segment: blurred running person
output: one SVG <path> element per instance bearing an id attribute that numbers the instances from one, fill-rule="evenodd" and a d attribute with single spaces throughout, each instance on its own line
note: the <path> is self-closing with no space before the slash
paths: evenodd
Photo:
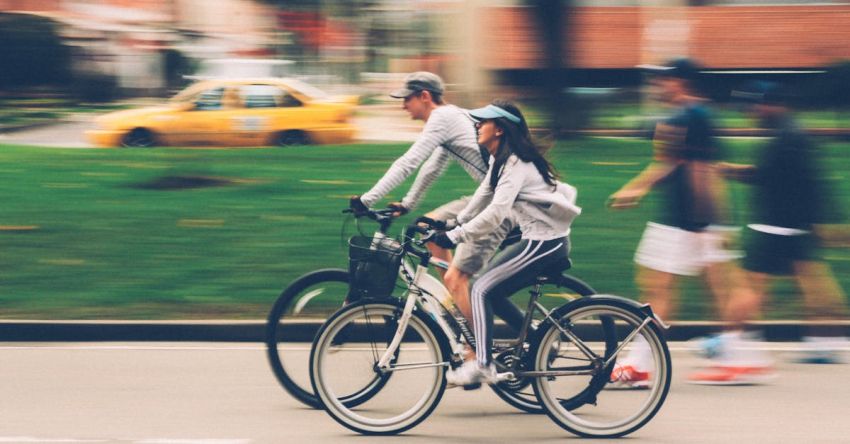
<path id="1" fill-rule="evenodd" d="M 486 107 L 471 111 L 469 115 L 478 120 L 478 143 L 487 149 L 493 159 L 486 177 L 474 194 L 469 204 L 457 217 L 458 227 L 434 236 L 434 242 L 446 249 L 486 237 L 513 213 L 522 232 L 522 240 L 506 249 L 487 265 L 473 285 L 471 293 L 476 349 L 476 358 L 467 360 L 462 366 L 447 373 L 447 380 L 450 384 L 472 387 L 481 383 L 497 383 L 496 369 L 491 360 L 493 312 L 493 305 L 505 301 L 517 291 L 532 284 L 538 275 L 557 267 L 564 269 L 569 266 L 569 235 L 571 222 L 581 211 L 574 205 L 576 194 L 575 189 L 557 180 L 555 171 L 532 140 L 526 121 L 518 108 L 511 103 L 497 100 Z"/>
<path id="2" fill-rule="evenodd" d="M 763 302 L 772 280 L 777 277 L 792 276 L 803 296 L 807 318 L 816 321 L 826 321 L 839 319 L 846 315 L 844 292 L 836 281 L 829 265 L 818 258 L 815 251 L 819 243 L 818 228 L 823 228 L 831 216 L 827 206 L 828 194 L 817 164 L 817 149 L 795 122 L 788 102 L 791 97 L 787 89 L 774 82 L 753 81 L 733 92 L 733 97 L 747 104 L 750 113 L 762 127 L 770 131 L 770 141 L 761 149 L 755 165 L 721 163 L 724 174 L 731 178 L 750 184 L 753 188 L 752 223 L 747 225 L 744 266 L 748 272 L 748 281 L 755 291 L 758 302 Z M 841 344 L 845 343 L 841 327 L 814 324 L 809 330 L 805 342 L 807 349 L 801 360 L 810 363 L 835 363 L 840 361 L 839 350 Z"/>
<path id="3" fill-rule="evenodd" d="M 676 59 L 663 66 L 643 67 L 649 70 L 662 101 L 673 108 L 672 116 L 656 124 L 653 137 L 654 159 L 639 175 L 609 197 L 609 205 L 614 209 L 634 207 L 653 187 L 661 191 L 662 212 L 657 220 L 648 223 L 635 254 L 637 285 L 644 301 L 650 303 L 654 312 L 664 319 L 672 319 L 678 297 L 678 282 L 682 277 L 701 276 L 706 280 L 721 316 L 733 325 L 732 337 L 736 344 L 743 340 L 740 333 L 744 322 L 751 318 L 757 306 L 744 285 L 742 273 L 733 262 L 737 255 L 726 249 L 729 232 L 719 227 L 726 213 L 724 184 L 716 166 L 721 155 L 705 100 L 699 95 L 697 85 L 699 70 L 697 64 L 688 59 Z M 631 352 L 621 359 L 612 374 L 612 385 L 626 388 L 641 388 L 647 386 L 652 371 L 647 344 L 637 341 Z M 746 369 L 748 382 L 770 371 L 770 361 L 762 354 L 742 351 L 751 347 L 727 346 L 728 353 L 718 357 L 714 366 Z M 752 307 L 735 312 L 726 309 L 732 298 L 750 302 Z M 702 373 L 693 375 L 693 383 L 702 378 Z"/>
<path id="4" fill-rule="evenodd" d="M 393 202 L 388 205 L 397 209 L 399 214 L 405 214 L 415 209 L 427 190 L 447 169 L 451 160 L 457 161 L 477 184 L 484 179 L 488 168 L 489 154 L 477 144 L 476 127 L 466 111 L 443 100 L 444 84 L 440 77 L 430 72 L 415 72 L 406 77 L 404 87 L 390 94 L 394 98 L 404 99 L 403 107 L 410 115 L 412 119 L 425 121 L 425 126 L 416 141 L 402 156 L 397 159 L 379 181 L 364 195 L 351 197 L 350 205 L 356 211 L 362 211 L 374 205 L 419 168 L 415 181 L 401 202 Z M 469 281 L 494 254 L 514 225 L 511 218 L 507 218 L 504 222 L 492 229 L 488 235 L 461 246 L 452 254 L 451 250 L 429 244 L 433 256 L 451 263 L 443 278 L 446 286 L 458 307 L 468 319 L 472 320 L 472 311 L 469 302 Z M 460 198 L 444 205 L 426 214 L 433 219 L 445 222 L 456 219 L 458 214 L 467 204 L 469 198 Z M 519 326 L 523 323 L 523 312 L 511 303 L 497 307 L 497 313 L 508 325 Z"/>

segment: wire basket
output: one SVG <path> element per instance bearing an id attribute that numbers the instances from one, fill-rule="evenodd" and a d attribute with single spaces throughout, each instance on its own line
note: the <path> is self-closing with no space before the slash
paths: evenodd
<path id="1" fill-rule="evenodd" d="M 366 297 L 371 298 L 385 298 L 391 295 L 395 286 L 403 254 L 403 248 L 399 242 L 390 238 L 379 239 L 365 236 L 353 236 L 349 241 L 349 260 L 350 288 L 348 300 L 350 302 Z"/>

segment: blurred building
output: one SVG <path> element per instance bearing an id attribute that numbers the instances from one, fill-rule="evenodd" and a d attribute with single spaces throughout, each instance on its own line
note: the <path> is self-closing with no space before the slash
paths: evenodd
<path id="1" fill-rule="evenodd" d="M 76 70 L 115 76 L 123 89 L 140 93 L 161 92 L 174 85 L 174 72 L 188 73 L 204 59 L 261 58 L 294 61 L 288 72 L 309 77 L 319 83 L 373 84 L 384 91 L 406 71 L 429 70 L 443 74 L 452 91 L 465 92 L 465 98 L 490 93 L 494 84 L 518 84 L 534 82 L 534 72 L 545 66 L 541 37 L 528 0 L 296 0 L 0 0 L 0 11 L 24 11 L 49 16 L 66 24 L 67 43 L 75 48 Z M 816 70 L 839 59 L 850 59 L 850 0 L 836 0 L 814 3 L 804 0 L 564 0 L 566 11 L 562 64 L 570 69 L 570 83 L 579 86 L 618 86 L 639 81 L 635 65 L 660 62 L 676 55 L 698 58 L 708 69 L 723 72 L 749 70 L 799 72 Z M 182 56 L 190 63 L 175 67 Z"/>

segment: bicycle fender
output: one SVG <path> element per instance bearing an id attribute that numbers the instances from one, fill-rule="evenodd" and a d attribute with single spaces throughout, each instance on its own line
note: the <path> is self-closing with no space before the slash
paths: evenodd
<path id="1" fill-rule="evenodd" d="M 618 306 L 632 310 L 642 314 L 643 316 L 651 318 L 654 323 L 659 327 L 666 330 L 670 327 L 657 315 L 652 310 L 650 304 L 646 303 L 641 303 L 637 301 L 620 296 L 607 294 L 598 294 L 580 298 L 569 302 L 559 307 L 552 312 L 552 317 L 559 318 L 569 311 L 597 303 L 605 303 Z"/>

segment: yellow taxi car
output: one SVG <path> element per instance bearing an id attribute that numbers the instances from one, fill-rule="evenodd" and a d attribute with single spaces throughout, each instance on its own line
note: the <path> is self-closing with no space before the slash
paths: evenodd
<path id="1" fill-rule="evenodd" d="M 276 78 L 272 79 L 235 79 L 205 80 L 194 84 L 173 97 L 167 105 L 114 112 L 95 118 L 96 129 L 86 132 L 87 137 L 93 145 L 106 147 L 197 146 L 281 146 L 340 143 L 350 142 L 355 134 L 355 127 L 350 122 L 357 100 L 356 96 L 335 97 L 297 79 Z"/>

